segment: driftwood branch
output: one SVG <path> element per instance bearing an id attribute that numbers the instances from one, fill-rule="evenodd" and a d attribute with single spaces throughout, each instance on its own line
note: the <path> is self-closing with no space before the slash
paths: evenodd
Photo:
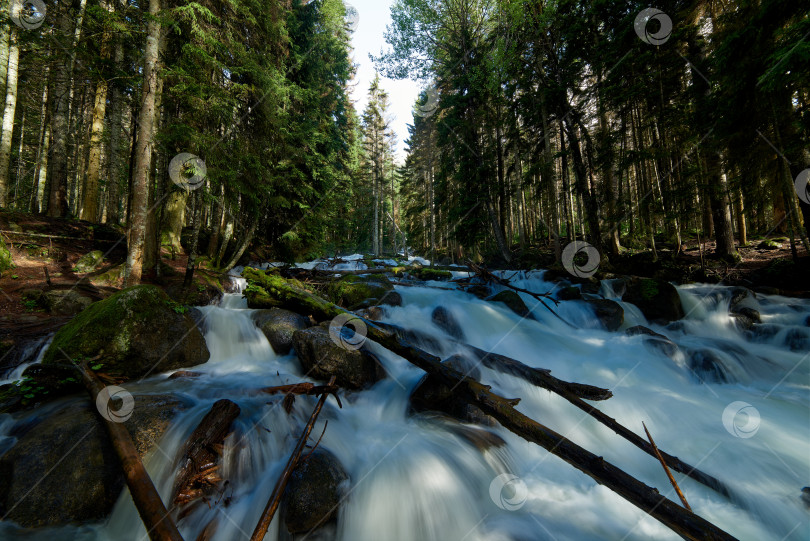
<path id="1" fill-rule="evenodd" d="M 287 484 L 298 462 L 307 440 L 313 428 L 319 414 L 329 394 L 328 392 L 324 392 L 318 401 L 306 425 L 304 430 L 295 447 L 284 469 L 275 486 L 270 498 L 250 539 L 252 541 L 261 541 L 264 537 L 280 504 L 281 499 Z M 333 375 L 329 382 L 328 387 L 334 386 L 336 378 Z"/>
<path id="2" fill-rule="evenodd" d="M 642 423 L 645 432 L 654 451 L 677 494 L 682 502 L 685 508 L 692 511 L 685 497 L 669 469 L 666 462 L 659 451 L 649 431 L 644 423 Z"/>
<path id="3" fill-rule="evenodd" d="M 159 495 L 147 473 L 130 435 L 123 423 L 116 422 L 102 418 L 114 449 L 120 460 L 126 482 L 133 500 L 146 529 L 150 539 L 154 541 L 184 541 L 169 515 Z M 94 404 L 105 386 L 88 367 L 85 362 L 78 367 L 81 374 L 83 383 Z"/>
<path id="4" fill-rule="evenodd" d="M 655 489 L 648 486 L 619 468 L 516 410 L 513 402 L 491 392 L 489 388 L 442 363 L 441 359 L 414 346 L 367 320 L 363 320 L 367 327 L 367 337 L 407 360 L 455 390 L 459 399 L 475 405 L 496 419 L 502 426 L 529 441 L 536 443 L 640 508 L 684 538 L 692 540 L 731 540 L 735 538 L 715 525 L 664 497 Z M 275 276 L 246 269 L 245 277 L 281 303 L 322 320 L 331 319 L 347 311 Z"/>
<path id="5" fill-rule="evenodd" d="M 467 263 L 473 271 L 486 282 L 493 282 L 518 292 L 527 294 L 533 297 L 558 319 L 573 329 L 577 327 L 562 317 L 549 306 L 546 304 L 544 299 L 550 300 L 556 304 L 559 302 L 547 293 L 543 294 L 539 294 L 523 288 L 512 285 L 509 281 L 499 277 L 493 274 L 485 268 L 478 266 L 471 262 Z"/>

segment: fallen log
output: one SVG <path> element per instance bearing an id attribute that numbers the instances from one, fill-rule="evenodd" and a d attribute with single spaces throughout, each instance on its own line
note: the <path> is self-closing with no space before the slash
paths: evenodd
<path id="1" fill-rule="evenodd" d="M 278 507 L 287 484 L 298 462 L 307 440 L 313 428 L 319 414 L 329 394 L 328 392 L 324 392 L 318 401 L 290 457 L 275 486 L 270 498 L 250 539 L 252 541 L 261 541 L 264 537 L 268 529 Z M 332 376 L 328 384 L 328 387 L 334 386 L 336 377 Z"/>
<path id="2" fill-rule="evenodd" d="M 238 405 L 226 398 L 215 403 L 193 431 L 184 445 L 172 491 L 172 500 L 177 506 L 188 504 L 199 498 L 209 495 L 221 480 L 217 475 L 219 458 L 224 440 L 230 431 L 233 423 L 241 411 Z"/>
<path id="3" fill-rule="evenodd" d="M 648 486 L 602 458 L 590 452 L 545 426 L 514 409 L 515 402 L 491 392 L 490 388 L 442 363 L 441 359 L 413 346 L 370 321 L 363 320 L 367 327 L 367 337 L 418 367 L 456 391 L 460 399 L 477 406 L 507 429 L 527 440 L 536 443 L 657 519 L 680 536 L 692 540 L 731 540 L 735 538 L 715 525 L 664 497 L 654 488 Z M 316 319 L 327 320 L 348 312 L 340 307 L 288 282 L 279 276 L 247 269 L 243 276 L 252 284 L 248 291 L 249 304 L 268 296 L 294 310 L 313 315 Z"/>
<path id="4" fill-rule="evenodd" d="M 566 393 L 582 399 L 598 401 L 610 399 L 614 395 L 610 390 L 586 384 L 565 381 L 552 376 L 550 370 L 530 367 L 521 362 L 502 355 L 483 350 L 466 343 L 454 340 L 447 340 L 468 350 L 482 364 L 494 370 L 519 377 L 535 385 L 559 394 Z M 394 333 L 401 339 L 408 341 L 408 335 L 418 335 L 417 331 L 381 322 L 375 322 L 376 325 L 387 331 Z"/>
<path id="5" fill-rule="evenodd" d="M 154 541 L 184 541 L 166 509 L 159 495 L 147 473 L 130 435 L 123 423 L 109 420 L 99 411 L 111 440 L 114 449 L 120 460 L 126 482 L 133 500 L 150 539 Z M 106 387 L 89 368 L 86 362 L 77 366 L 81 375 L 83 384 L 95 405 L 99 395 Z"/>
<path id="6" fill-rule="evenodd" d="M 585 384 L 560 380 L 552 376 L 549 370 L 530 367 L 514 359 L 498 354 L 486 351 L 460 341 L 452 341 L 457 345 L 466 349 L 477 358 L 480 363 L 491 369 L 514 376 L 559 395 L 609 428 L 651 456 L 657 458 L 657 454 L 651 445 L 641 437 L 592 405 L 582 400 L 606 400 L 613 396 L 610 390 Z M 659 450 L 667 465 L 671 468 L 699 482 L 725 496 L 730 498 L 730 492 L 726 485 L 714 477 L 665 452 Z M 375 322 L 386 331 L 394 332 L 401 339 L 408 341 L 408 335 L 416 332 L 385 323 Z"/>

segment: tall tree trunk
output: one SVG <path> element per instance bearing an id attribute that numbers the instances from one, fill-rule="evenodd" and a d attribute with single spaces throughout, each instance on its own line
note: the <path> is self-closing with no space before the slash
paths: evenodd
<path id="1" fill-rule="evenodd" d="M 156 70 L 158 59 L 161 25 L 157 17 L 160 10 L 159 0 L 150 0 L 148 30 L 145 52 L 141 107 L 138 119 L 138 138 L 136 143 L 131 196 L 131 210 L 128 240 L 128 253 L 125 272 L 127 285 L 131 286 L 141 282 L 144 260 L 144 248 L 147 231 L 149 196 L 149 182 L 153 143 L 153 128 L 155 121 L 155 107 L 158 75 Z"/>
<path id="2" fill-rule="evenodd" d="M 108 194 L 107 203 L 106 222 L 112 224 L 118 224 L 121 218 L 122 204 L 120 195 L 123 173 L 122 146 L 127 140 L 124 124 L 124 95 L 117 83 L 113 82 L 109 91 L 110 95 L 110 104 L 109 139 L 107 169 L 107 188 Z M 114 50 L 114 64 L 117 72 L 123 68 L 124 53 L 123 43 L 117 38 Z"/>
<path id="3" fill-rule="evenodd" d="M 97 83 L 95 93 L 90 140 L 89 156 L 82 200 L 81 219 L 95 223 L 100 221 L 99 211 L 100 207 L 99 203 L 100 189 L 99 183 L 101 166 L 104 122 L 107 98 L 107 81 L 102 79 Z"/>
<path id="4" fill-rule="evenodd" d="M 48 167 L 49 198 L 47 211 L 47 215 L 51 217 L 66 217 L 68 213 L 67 197 L 68 181 L 68 139 L 69 101 L 72 81 L 71 62 L 57 60 L 53 69 L 53 88 L 49 94 L 50 108 L 50 157 Z M 56 39 L 61 43 L 55 50 L 69 50 L 69 44 L 75 30 L 73 12 L 71 3 L 60 1 L 57 6 L 58 35 Z"/>
<path id="5" fill-rule="evenodd" d="M 10 0 L 2 0 L 0 3 L 0 96 L 5 96 L 6 92 L 6 86 L 7 72 L 10 50 L 9 52 L 11 29 L 12 31 L 12 23 L 10 17 Z"/>
<path id="6" fill-rule="evenodd" d="M 48 107 L 47 109 L 49 77 L 49 68 L 46 67 L 45 78 L 43 86 L 40 115 L 40 122 L 37 143 L 37 149 L 34 164 L 34 172 L 32 184 L 32 190 L 29 205 L 29 211 L 33 213 L 39 212 L 41 201 L 40 190 L 40 185 L 45 183 L 41 181 L 42 168 L 40 165 L 43 157 L 43 153 L 47 152 L 46 147 Z"/>
<path id="7" fill-rule="evenodd" d="M 8 59 L 7 79 L 4 111 L 2 123 L 2 134 L 0 138 L 0 207 L 7 207 L 9 202 L 10 156 L 17 99 L 17 88 L 19 56 L 18 31 L 16 27 L 11 30 Z"/>

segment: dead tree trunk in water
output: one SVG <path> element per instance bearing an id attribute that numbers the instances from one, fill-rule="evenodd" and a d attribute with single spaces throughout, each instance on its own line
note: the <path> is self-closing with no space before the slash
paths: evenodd
<path id="1" fill-rule="evenodd" d="M 169 515 L 159 495 L 145 469 L 127 428 L 123 423 L 110 420 L 104 417 L 104 423 L 114 449 L 120 460 L 126 482 L 133 500 L 150 538 L 154 541 L 184 541 Z M 83 383 L 95 406 L 99 396 L 105 389 L 104 385 L 85 363 L 79 367 Z"/>
<path id="2" fill-rule="evenodd" d="M 367 337 L 408 361 L 454 390 L 459 399 L 476 406 L 496 419 L 505 428 L 529 441 L 534 442 L 624 498 L 686 539 L 698 541 L 707 540 L 734 540 L 735 538 L 713 524 L 683 508 L 663 496 L 654 488 L 648 486 L 602 458 L 590 452 L 545 426 L 524 415 L 514 408 L 520 399 L 506 399 L 491 392 L 490 388 L 442 363 L 441 359 L 414 346 L 369 321 L 360 318 L 367 326 Z M 252 285 L 264 289 L 263 294 L 284 305 L 324 321 L 346 313 L 344 309 L 290 283 L 282 278 L 251 269 L 246 269 L 245 276 Z"/>

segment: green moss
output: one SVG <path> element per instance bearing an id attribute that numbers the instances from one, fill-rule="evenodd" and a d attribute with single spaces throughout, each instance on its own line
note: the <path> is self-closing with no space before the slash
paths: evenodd
<path id="1" fill-rule="evenodd" d="M 11 254 L 1 237 L 0 240 L 0 273 L 10 269 L 14 267 Z"/>
<path id="2" fill-rule="evenodd" d="M 452 274 L 450 271 L 434 269 L 425 267 L 423 268 L 410 269 L 409 274 L 420 280 L 436 280 L 440 281 L 452 279 Z"/>
<path id="3" fill-rule="evenodd" d="M 389 291 L 393 290 L 393 286 L 387 278 L 383 276 L 368 277 L 355 275 L 347 275 L 331 283 L 328 288 L 329 299 L 336 304 L 349 308 L 356 306 L 369 299 L 380 299 Z"/>
<path id="4" fill-rule="evenodd" d="M 43 357 L 42 364 L 64 363 L 64 353 L 74 358 L 83 355 L 90 358 L 105 349 L 110 349 L 110 344 L 114 341 L 114 349 L 118 351 L 126 351 L 129 347 L 130 334 L 127 330 L 135 324 L 153 318 L 159 310 L 164 308 L 169 300 L 163 291 L 153 286 L 142 285 L 126 289 L 104 300 L 92 304 L 57 332 L 51 345 Z"/>
<path id="5" fill-rule="evenodd" d="M 241 275 L 249 282 L 244 294 L 250 308 L 266 308 L 283 307 L 304 315 L 317 314 L 325 310 L 329 303 L 312 294 L 308 297 L 296 294 L 296 290 L 311 293 L 302 283 L 297 280 L 283 278 L 273 271 L 267 272 L 250 268 L 246 268 Z"/>
<path id="6" fill-rule="evenodd" d="M 659 292 L 658 285 L 656 280 L 650 279 L 642 279 L 639 285 L 640 290 L 642 297 L 646 300 L 650 300 L 657 296 Z"/>

